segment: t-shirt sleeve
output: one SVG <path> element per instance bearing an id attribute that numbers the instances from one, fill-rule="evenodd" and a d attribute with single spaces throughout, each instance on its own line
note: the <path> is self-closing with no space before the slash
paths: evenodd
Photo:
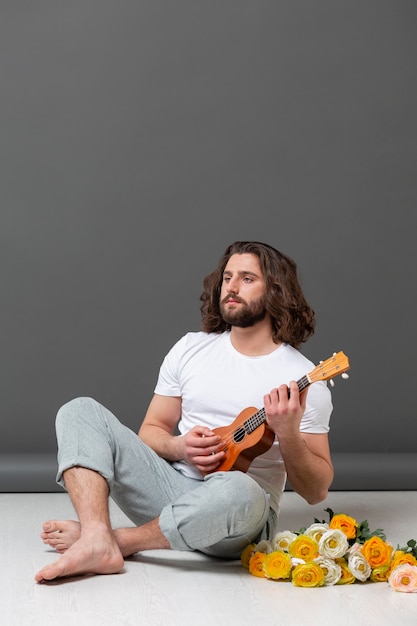
<path id="1" fill-rule="evenodd" d="M 179 365 L 185 342 L 185 336 L 172 347 L 165 357 L 160 368 L 156 386 L 154 392 L 157 394 L 165 396 L 181 396 L 181 392 L 179 376 Z"/>
<path id="2" fill-rule="evenodd" d="M 326 383 L 322 381 L 318 381 L 310 386 L 308 391 L 306 411 L 303 416 L 300 426 L 300 432 L 315 433 L 313 434 L 327 433 L 329 430 L 330 418 L 333 408 L 330 391 Z"/>

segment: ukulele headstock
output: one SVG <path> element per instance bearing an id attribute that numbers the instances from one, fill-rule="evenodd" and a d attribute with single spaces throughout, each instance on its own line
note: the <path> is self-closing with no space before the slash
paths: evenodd
<path id="1" fill-rule="evenodd" d="M 325 381 L 329 380 L 331 384 L 333 383 L 332 378 L 341 374 L 343 378 L 348 378 L 348 375 L 344 373 L 350 368 L 349 359 L 342 351 L 334 354 L 326 360 L 319 363 L 307 376 L 310 382 L 313 383 L 321 380 Z"/>

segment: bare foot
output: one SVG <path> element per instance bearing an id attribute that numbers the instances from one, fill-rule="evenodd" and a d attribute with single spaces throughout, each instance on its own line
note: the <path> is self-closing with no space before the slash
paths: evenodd
<path id="1" fill-rule="evenodd" d="M 43 531 L 40 536 L 44 544 L 48 545 L 55 549 L 58 553 L 63 553 L 69 549 L 81 536 L 81 526 L 78 521 L 70 520 L 51 520 L 44 523 L 42 527 Z M 113 531 L 114 537 L 123 557 L 128 557 L 135 553 L 135 539 L 132 535 L 132 528 L 121 528 Z"/>
<path id="2" fill-rule="evenodd" d="M 81 536 L 81 527 L 79 522 L 71 520 L 57 521 L 51 520 L 43 524 L 43 531 L 40 536 L 44 543 L 50 546 L 60 553 L 66 552 Z"/>
<path id="3" fill-rule="evenodd" d="M 93 526 L 83 527 L 83 532 L 79 539 L 69 547 L 57 561 L 39 571 L 35 577 L 36 582 L 43 582 L 53 580 L 57 578 L 89 574 L 111 574 L 120 572 L 123 568 L 124 560 L 113 535 L 104 525 L 98 524 Z"/>

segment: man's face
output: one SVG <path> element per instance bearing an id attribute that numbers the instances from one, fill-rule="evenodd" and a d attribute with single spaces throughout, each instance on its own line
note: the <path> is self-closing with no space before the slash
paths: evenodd
<path id="1" fill-rule="evenodd" d="M 220 311 L 225 322 L 233 326 L 244 328 L 250 327 L 264 319 L 266 315 L 265 302 L 265 281 L 262 273 L 257 255 L 248 253 L 232 255 L 227 264 L 224 271 L 220 297 Z"/>

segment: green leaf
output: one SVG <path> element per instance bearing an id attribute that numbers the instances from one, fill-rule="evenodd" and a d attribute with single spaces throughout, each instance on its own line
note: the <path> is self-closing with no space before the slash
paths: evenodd
<path id="1" fill-rule="evenodd" d="M 328 513 L 329 517 L 329 522 L 331 521 L 335 514 L 331 508 L 325 508 L 327 509 L 323 509 Z"/>
<path id="2" fill-rule="evenodd" d="M 357 533 L 356 541 L 359 543 L 363 543 L 369 539 L 374 536 L 378 536 L 385 541 L 386 537 L 382 529 L 377 529 L 373 531 L 370 530 L 368 521 L 366 519 L 360 523 L 358 528 Z"/>

